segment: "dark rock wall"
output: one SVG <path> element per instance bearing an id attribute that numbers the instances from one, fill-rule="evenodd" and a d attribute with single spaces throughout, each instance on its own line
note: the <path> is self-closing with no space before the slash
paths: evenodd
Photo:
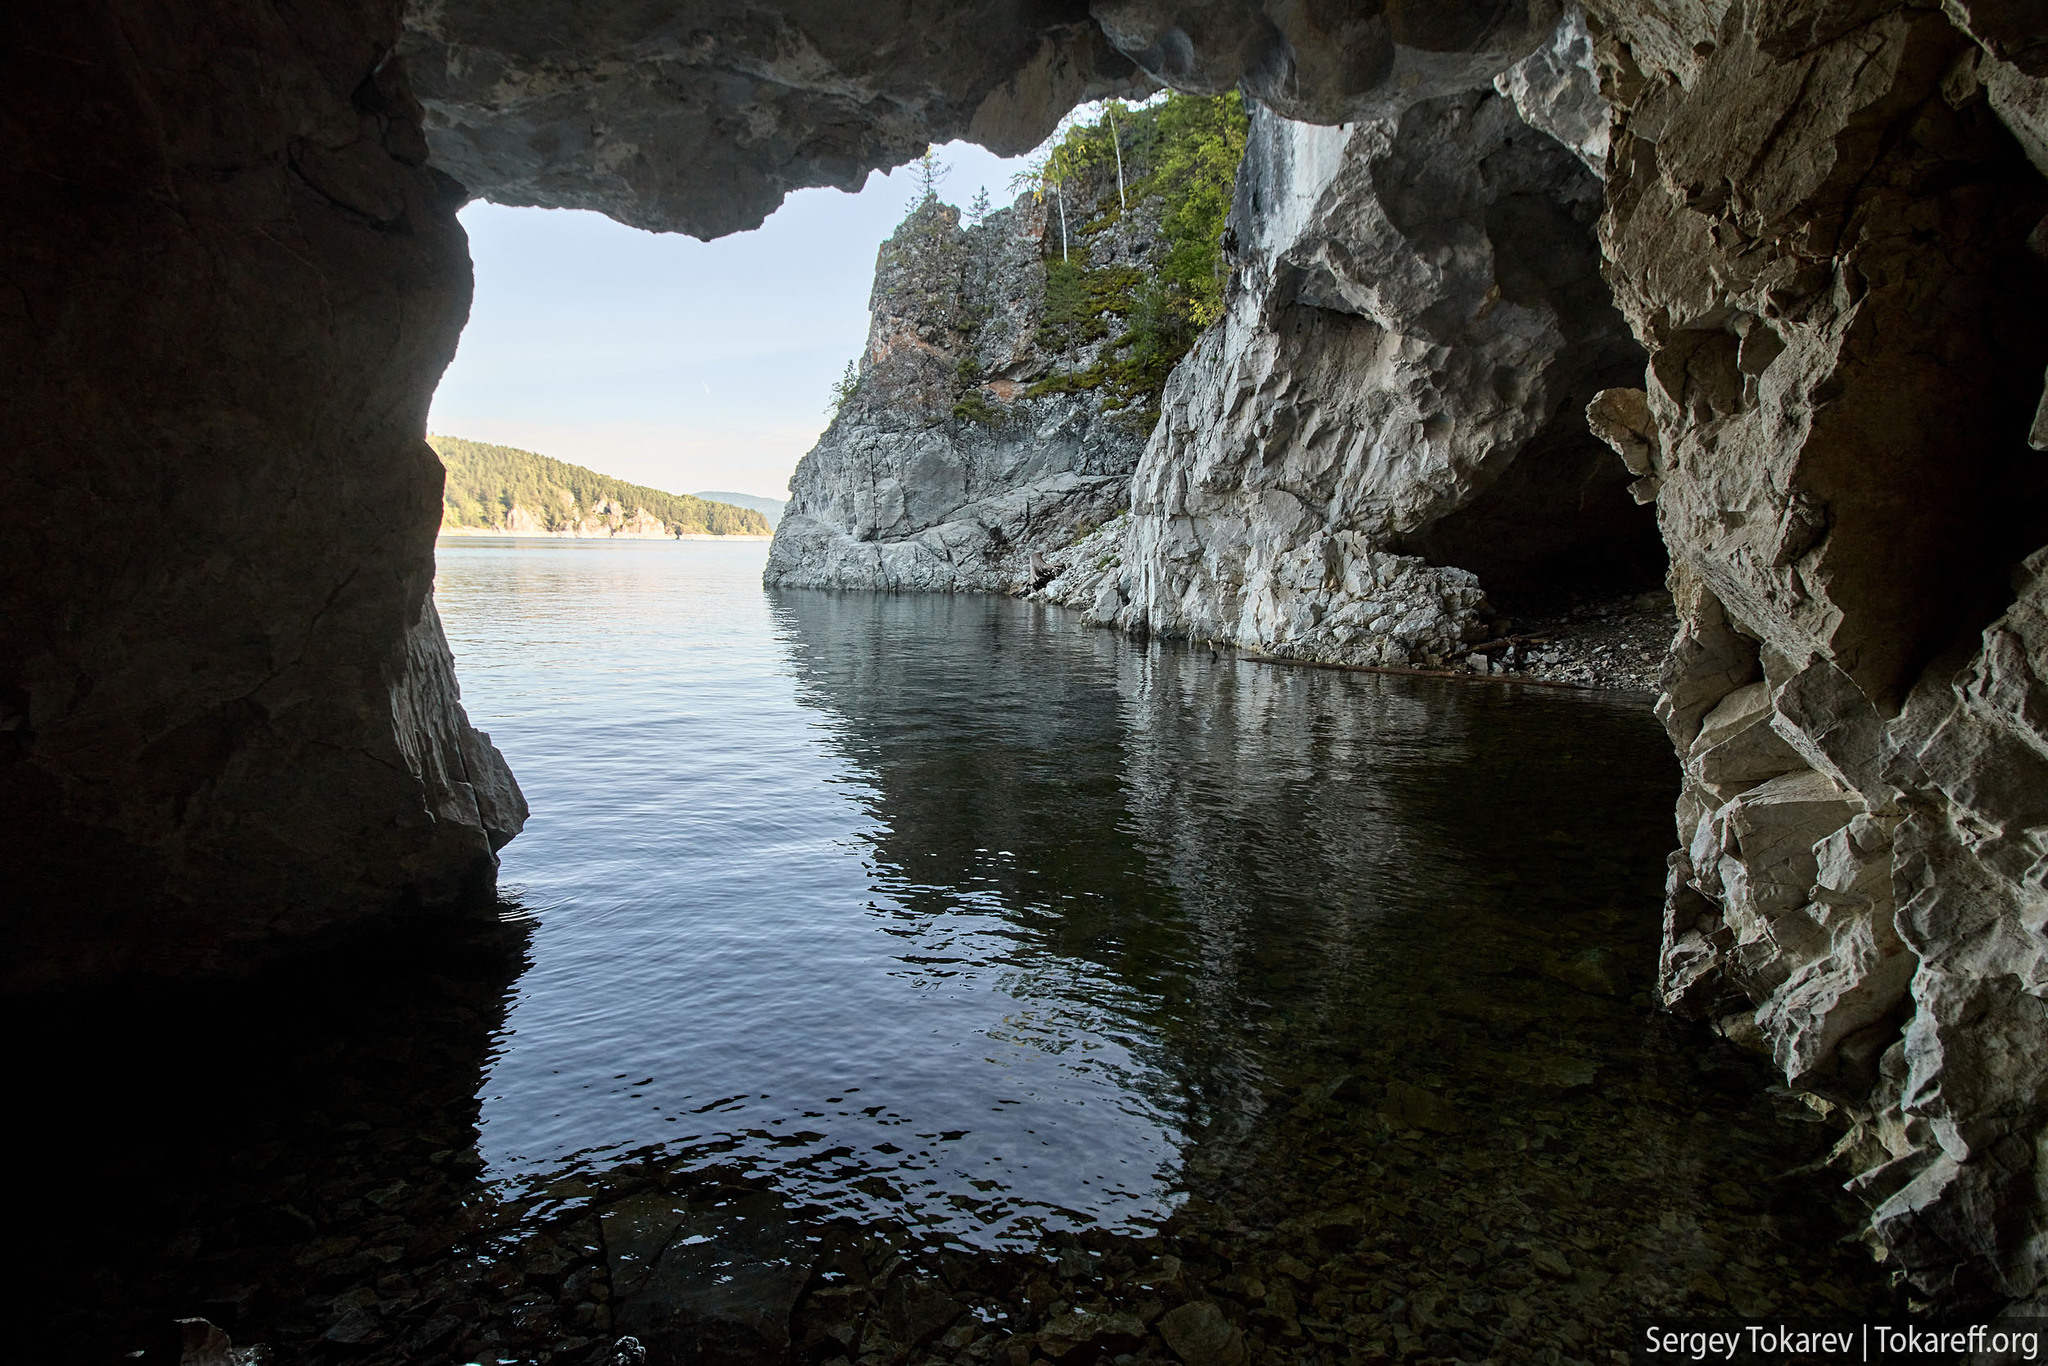
<path id="1" fill-rule="evenodd" d="M 422 439 L 427 404 L 466 314 L 470 281 L 456 185 L 427 167 L 418 114 L 389 55 L 399 33 L 396 4 L 28 4 L 0 17 L 0 247 L 1 499 L 12 512 L 0 549 L 0 862 L 8 879 L 6 984 L 238 965 L 277 940 L 315 937 L 368 914 L 489 894 L 495 844 L 517 831 L 524 808 L 501 759 L 464 719 L 429 591 L 442 470 Z"/>
<path id="2" fill-rule="evenodd" d="M 644 4 L 589 5 L 578 0 L 424 0 L 410 10 L 405 50 L 426 114 L 436 164 L 500 203 L 600 209 L 626 223 L 708 237 L 756 227 L 793 189 L 824 184 L 857 191 L 872 167 L 901 165 L 935 141 L 965 135 L 1007 156 L 1029 151 L 1075 103 L 1149 88 L 1132 63 L 1109 45 L 1079 0 L 1003 0 L 990 4 L 913 2 L 881 9 L 829 0 L 715 0 L 683 6 Z"/>

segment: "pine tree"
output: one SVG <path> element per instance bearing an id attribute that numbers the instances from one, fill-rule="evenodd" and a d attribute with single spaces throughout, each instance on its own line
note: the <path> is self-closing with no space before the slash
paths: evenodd
<path id="1" fill-rule="evenodd" d="M 858 386 L 859 376 L 856 361 L 849 360 L 841 377 L 833 386 L 832 398 L 827 410 L 830 415 L 836 417 L 843 406 L 851 397 Z"/>
<path id="2" fill-rule="evenodd" d="M 915 174 L 921 191 L 919 202 L 921 206 L 929 203 L 937 198 L 937 187 L 950 171 L 951 166 L 938 160 L 935 147 L 928 145 L 924 153 L 914 164 L 916 168 Z"/>
<path id="3" fill-rule="evenodd" d="M 982 186 L 978 190 L 968 209 L 968 217 L 972 223 L 978 224 L 986 219 L 992 211 L 990 198 L 986 186 Z"/>

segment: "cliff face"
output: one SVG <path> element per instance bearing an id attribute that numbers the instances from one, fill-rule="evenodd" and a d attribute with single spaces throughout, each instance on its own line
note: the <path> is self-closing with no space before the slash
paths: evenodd
<path id="1" fill-rule="evenodd" d="M 1511 98 L 1487 88 L 1418 102 L 1397 116 L 1327 128 L 1256 112 L 1230 224 L 1236 244 L 1229 311 L 1172 378 L 1162 419 L 1135 474 L 1129 517 L 1063 557 L 1047 595 L 1126 629 L 1229 642 L 1287 656 L 1379 664 L 1439 661 L 1488 635 L 1486 592 L 1598 568 L 1612 575 L 1654 576 L 1658 557 L 1650 517 L 1627 496 L 1628 474 L 1587 430 L 1583 409 L 1596 390 L 1641 372 L 1642 355 L 1598 276 L 1599 180 L 1570 148 L 1526 122 Z M 1604 133 L 1583 27 L 1567 28 L 1558 44 L 1578 65 L 1545 49 L 1541 111 Z M 1528 101 L 1531 81 L 1521 66 L 1512 75 Z"/>
<path id="2" fill-rule="evenodd" d="M 1115 340 L 1106 334 L 1076 346 L 1046 335 L 1047 248 L 1059 259 L 1058 226 L 1047 221 L 1053 205 L 1026 200 L 963 230 L 957 210 L 931 199 L 911 214 L 879 252 L 868 337 L 855 387 L 792 478 L 790 502 L 776 530 L 765 581 L 790 586 L 926 590 L 1012 590 L 1034 584 L 1033 558 L 1060 548 L 1122 510 L 1144 436 L 1093 392 L 1031 393 L 1050 374 L 1087 369 Z M 1080 247 L 1092 265 L 1139 269 L 1153 263 L 1158 236 L 1156 204 L 1136 211 Z M 1101 206 L 1084 202 L 1068 206 L 1071 225 Z"/>
<path id="3" fill-rule="evenodd" d="M 1658 708 L 1685 763 L 1662 964 L 1665 998 L 1679 1011 L 1718 1016 L 1768 1047 L 1792 1084 L 1839 1107 L 1856 1125 L 1851 1157 L 1877 1240 L 1927 1289 L 1954 1298 L 2031 1295 L 2048 1273 L 2048 1213 L 2037 1195 L 2048 1064 L 2043 915 L 2048 912 L 2048 718 L 2042 714 L 2044 478 L 2029 441 L 2048 351 L 2039 243 L 2048 187 L 2026 157 L 2040 49 L 2008 46 L 1968 12 L 1876 5 L 1848 14 L 1734 7 L 1687 25 L 1617 5 L 1602 47 L 1604 87 L 1617 115 L 1602 243 L 1616 297 L 1651 355 L 1643 390 L 1602 396 L 1618 445 L 1655 493 L 1682 617 Z"/>
<path id="4" fill-rule="evenodd" d="M 0 845 L 7 941 L 0 986 L 19 988 L 95 976 L 227 968 L 398 911 L 489 898 L 496 846 L 519 829 L 524 807 L 500 756 L 466 721 L 430 594 L 441 472 L 422 437 L 430 391 L 454 349 L 470 293 L 458 187 L 427 165 L 419 112 L 398 70 L 381 62 L 400 34 L 394 5 L 334 2 L 313 13 L 233 0 L 12 8 L 0 23 L 0 196 L 8 204 L 0 251 L 10 289 L 0 311 L 0 489 L 23 515 L 0 545 Z"/>

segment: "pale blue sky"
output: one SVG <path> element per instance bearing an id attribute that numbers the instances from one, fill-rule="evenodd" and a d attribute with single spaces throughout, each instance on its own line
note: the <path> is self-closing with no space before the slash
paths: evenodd
<path id="1" fill-rule="evenodd" d="M 630 229 L 594 213 L 469 205 L 462 213 L 475 266 L 475 303 L 458 352 L 434 399 L 430 431 L 522 447 L 675 493 L 715 489 L 785 498 L 789 474 L 823 429 L 832 384 L 864 345 L 875 252 L 914 201 L 917 189 L 911 170 L 874 174 L 856 196 L 827 189 L 801 190 L 757 231 L 709 242 Z M 1010 202 L 1009 179 L 1022 164 L 958 142 L 939 152 L 952 169 L 939 191 L 946 201 L 965 205 L 983 185 L 998 206 Z"/>

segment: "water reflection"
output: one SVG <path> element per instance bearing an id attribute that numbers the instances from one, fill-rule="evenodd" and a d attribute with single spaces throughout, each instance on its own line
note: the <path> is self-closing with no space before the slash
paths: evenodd
<path id="1" fill-rule="evenodd" d="M 1197 648 L 1127 644 L 1025 603 L 783 594 L 776 603 L 807 702 L 842 719 L 834 740 L 872 786 L 876 887 L 905 908 L 985 907 L 1017 943 L 1006 989 L 1068 1012 L 1092 1005 L 1145 1071 L 1124 1077 L 1160 1117 L 1175 1151 L 1158 1217 L 1175 1236 L 1220 1234 L 1238 1249 L 1324 1222 L 1300 1254 L 1313 1260 L 1370 1248 L 1425 1268 L 1442 1313 L 1408 1314 L 1398 1278 L 1380 1277 L 1373 1310 L 1401 1302 L 1402 1332 L 1537 1315 L 1542 1265 L 1563 1269 L 1587 1318 L 1673 1304 L 1829 1309 L 1879 1294 L 1870 1276 L 1826 1247 L 1843 1227 L 1826 1183 L 1805 1169 L 1825 1152 L 1826 1132 L 1753 1064 L 1653 1013 L 1648 994 L 1673 774 L 1664 740 L 1640 700 L 1265 666 Z"/>
<path id="2" fill-rule="evenodd" d="M 1011 600 L 759 591 L 757 551 L 714 546 L 473 544 L 443 548 L 440 595 L 473 713 L 511 757 L 536 811 L 504 870 L 528 913 L 508 930 L 378 945 L 310 970 L 169 1005 L 101 1002 L 17 1021 L 17 1036 L 54 1040 L 18 1060 L 14 1093 L 29 1100 L 12 1171 L 38 1174 L 23 1213 L 63 1269 L 21 1359 L 98 1360 L 174 1314 L 205 1313 L 301 1362 L 600 1361 L 618 1331 L 645 1336 L 659 1361 L 925 1362 L 1166 1354 L 1152 1325 L 1181 1301 L 1216 1305 L 1250 1361 L 1428 1356 L 1585 1359 L 1644 1309 L 1805 1313 L 1882 1304 L 1882 1279 L 1834 1242 L 1846 1227 L 1819 1161 L 1832 1137 L 1754 1062 L 1648 1009 L 1673 766 L 1641 703 L 1542 690 L 1267 667 L 1196 648 L 1134 643 Z M 1093 1347 L 1045 1336 L 1082 1307 L 1135 1319 Z"/>

